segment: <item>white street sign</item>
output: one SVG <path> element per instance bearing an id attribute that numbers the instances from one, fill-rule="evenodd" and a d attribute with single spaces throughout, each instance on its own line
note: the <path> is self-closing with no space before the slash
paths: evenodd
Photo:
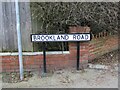
<path id="1" fill-rule="evenodd" d="M 32 34 L 31 37 L 32 42 L 55 42 L 64 41 L 62 42 L 71 41 L 90 41 L 91 39 L 90 33 L 86 33 L 82 34 L 56 34 L 52 35 L 54 34 L 48 35 L 44 35 Z"/>

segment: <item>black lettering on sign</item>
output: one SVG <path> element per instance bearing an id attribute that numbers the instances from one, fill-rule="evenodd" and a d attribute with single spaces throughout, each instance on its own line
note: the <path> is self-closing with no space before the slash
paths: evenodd
<path id="1" fill-rule="evenodd" d="M 37 38 L 37 40 L 40 40 L 40 35 L 38 35 Z"/>
<path id="2" fill-rule="evenodd" d="M 84 36 L 82 34 L 81 39 L 84 39 Z"/>
<path id="3" fill-rule="evenodd" d="M 36 36 L 34 34 L 34 37 L 33 37 L 36 42 Z"/>
<path id="4" fill-rule="evenodd" d="M 73 39 L 76 40 L 76 35 L 73 35 Z"/>
<path id="5" fill-rule="evenodd" d="M 80 38 L 80 35 L 77 35 L 77 40 L 81 39 Z"/>
<path id="6" fill-rule="evenodd" d="M 65 40 L 68 40 L 69 38 L 69 36 L 67 35 L 65 35 Z"/>
<path id="7" fill-rule="evenodd" d="M 65 34 L 64 36 L 62 35 L 61 34 L 61 39 L 65 40 L 63 39 L 65 39 Z"/>
<path id="8" fill-rule="evenodd" d="M 48 35 L 47 34 L 45 38 L 47 42 L 49 39 Z"/>
<path id="9" fill-rule="evenodd" d="M 48 36 L 50 37 L 48 38 L 52 40 L 52 36 Z"/>
<path id="10" fill-rule="evenodd" d="M 52 35 L 54 42 L 56 40 L 54 35 L 53 37 Z"/>
<path id="11" fill-rule="evenodd" d="M 41 39 L 43 42 L 44 40 L 44 36 L 42 34 Z"/>
<path id="12" fill-rule="evenodd" d="M 58 35 L 57 40 L 60 39 L 60 35 L 59 37 Z"/>
<path id="13" fill-rule="evenodd" d="M 88 39 L 88 35 L 85 35 L 85 39 L 87 40 Z"/>

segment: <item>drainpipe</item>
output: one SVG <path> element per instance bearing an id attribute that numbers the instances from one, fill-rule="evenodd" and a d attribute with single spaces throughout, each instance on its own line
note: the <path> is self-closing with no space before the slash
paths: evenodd
<path id="1" fill-rule="evenodd" d="M 18 0 L 15 1 L 16 15 L 16 25 L 17 33 L 18 45 L 19 59 L 19 67 L 20 75 L 20 79 L 23 80 L 23 66 L 22 53 L 22 44 L 21 37 L 20 24 L 20 20 L 19 11 L 19 7 Z"/>

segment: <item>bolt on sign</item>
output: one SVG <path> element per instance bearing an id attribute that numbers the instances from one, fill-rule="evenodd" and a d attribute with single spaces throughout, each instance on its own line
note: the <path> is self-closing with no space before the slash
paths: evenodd
<path id="1" fill-rule="evenodd" d="M 63 41 L 61 42 L 72 41 L 89 41 L 90 39 L 90 34 L 88 33 L 84 33 L 86 34 L 64 34 L 50 35 L 42 35 L 32 34 L 31 38 L 32 40 L 32 42 L 52 42 L 50 41 L 54 42 L 58 42 Z"/>
<path id="2" fill-rule="evenodd" d="M 43 42 L 43 66 L 44 70 L 43 68 L 45 74 L 47 72 L 46 69 L 46 46 L 45 42 L 65 42 L 72 41 L 77 42 L 77 61 L 76 66 L 78 71 L 79 69 L 79 63 L 80 55 L 79 57 L 80 53 L 80 49 L 79 51 L 80 47 L 80 42 L 83 41 L 90 41 L 91 39 L 91 34 L 89 33 L 81 33 L 77 34 L 54 34 L 48 35 L 44 34 L 44 35 L 35 34 L 31 34 L 31 41 L 34 42 Z"/>

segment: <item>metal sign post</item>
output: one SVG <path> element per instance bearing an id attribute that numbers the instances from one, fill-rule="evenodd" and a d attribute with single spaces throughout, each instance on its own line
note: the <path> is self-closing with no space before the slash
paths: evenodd
<path id="1" fill-rule="evenodd" d="M 79 64 L 80 66 L 79 62 L 80 64 L 79 58 L 80 60 L 80 42 L 77 42 L 77 70 L 79 70 Z"/>
<path id="2" fill-rule="evenodd" d="M 46 73 L 46 44 L 47 43 L 43 42 L 43 63 L 44 73 Z"/>
<path id="3" fill-rule="evenodd" d="M 91 39 L 91 34 L 89 33 L 80 33 L 78 34 L 58 34 L 46 35 L 32 34 L 31 35 L 31 41 L 34 42 L 43 42 L 43 63 L 44 73 L 46 73 L 47 72 L 46 67 L 46 43 L 44 42 L 69 42 L 67 41 L 72 42 L 74 42 L 72 41 L 77 42 L 77 62 L 76 66 L 77 70 L 79 70 L 79 66 L 80 60 L 79 62 L 80 58 L 80 42 L 86 41 L 90 41 Z"/>
<path id="4" fill-rule="evenodd" d="M 15 0 L 16 16 L 16 26 L 17 32 L 18 46 L 19 59 L 19 63 L 20 75 L 20 80 L 23 80 L 24 76 L 23 78 L 23 66 L 22 53 L 22 42 L 21 37 L 20 24 L 20 18 L 19 9 L 19 5 L 18 0 Z"/>

